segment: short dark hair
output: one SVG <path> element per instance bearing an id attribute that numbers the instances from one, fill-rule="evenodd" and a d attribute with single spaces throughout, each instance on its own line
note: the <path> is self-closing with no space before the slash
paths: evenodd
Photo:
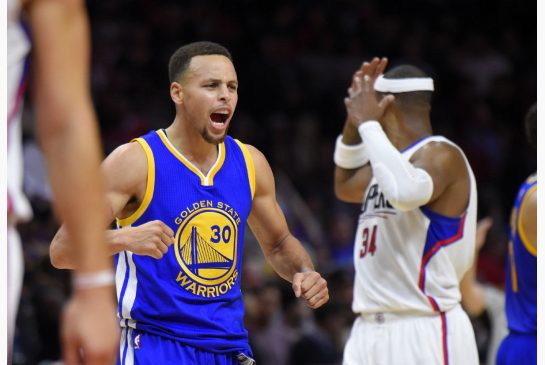
<path id="1" fill-rule="evenodd" d="M 200 41 L 191 43 L 190 43 L 179 48 L 174 52 L 170 58 L 168 66 L 169 70 L 169 78 L 171 83 L 179 80 L 188 67 L 192 58 L 196 56 L 207 55 L 222 55 L 233 61 L 230 52 L 223 46 L 214 42 L 204 41 Z"/>
<path id="2" fill-rule="evenodd" d="M 528 141 L 533 148 L 537 148 L 537 103 L 534 103 L 527 112 L 525 116 L 525 130 Z"/>
<path id="3" fill-rule="evenodd" d="M 414 91 L 412 92 L 395 93 L 395 102 L 398 107 L 402 109 L 406 109 L 423 106 L 427 107 L 431 106 L 432 91 Z M 393 68 L 384 74 L 385 79 L 420 78 L 429 77 L 423 70 L 411 65 L 400 65 Z"/>

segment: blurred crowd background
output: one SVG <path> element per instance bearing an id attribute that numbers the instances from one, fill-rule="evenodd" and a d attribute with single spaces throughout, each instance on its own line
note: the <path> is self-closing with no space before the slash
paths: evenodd
<path id="1" fill-rule="evenodd" d="M 168 126 L 176 115 L 169 96 L 167 64 L 171 54 L 180 46 L 193 41 L 208 40 L 221 43 L 231 50 L 239 80 L 239 102 L 229 134 L 262 150 L 275 172 L 279 200 L 292 231 L 312 253 L 318 269 L 328 278 L 331 295 L 330 304 L 313 312 L 294 298 L 290 284 L 280 281 L 266 263 L 251 233 L 247 237 L 243 276 L 247 326 L 258 365 L 310 364 L 338 364 L 353 317 L 350 308 L 352 292 L 352 245 L 359 206 L 339 202 L 333 195 L 333 151 L 335 138 L 341 131 L 346 115 L 343 102 L 353 72 L 365 61 L 375 56 L 388 56 L 391 66 L 407 63 L 423 68 L 436 82 L 431 119 L 435 132 L 453 140 L 464 149 L 477 177 L 479 198 L 479 217 L 491 216 L 495 223 L 478 258 L 478 280 L 502 290 L 510 208 L 519 184 L 536 169 L 536 153 L 527 146 L 522 124 L 527 108 L 536 101 L 536 2 L 520 4 L 511 0 L 482 1 L 416 0 L 408 2 L 369 0 L 299 1 L 122 0 L 88 2 L 93 41 L 92 87 L 94 100 L 100 120 L 105 154 L 147 131 Z M 59 359 L 58 322 L 60 310 L 69 292 L 69 273 L 51 268 L 48 255 L 49 243 L 58 226 L 50 205 L 51 193 L 45 181 L 45 165 L 33 133 L 32 100 L 28 101 L 25 111 L 25 190 L 31 198 L 36 218 L 21 227 L 25 248 L 26 272 L 15 347 L 14 364 L 49 364 Z M 486 361 L 492 316 L 488 314 L 473 319 L 482 361 Z"/>

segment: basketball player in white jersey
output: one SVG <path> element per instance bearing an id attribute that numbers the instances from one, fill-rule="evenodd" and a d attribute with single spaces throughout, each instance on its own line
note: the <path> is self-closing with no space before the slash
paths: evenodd
<path id="1" fill-rule="evenodd" d="M 28 54 L 31 48 L 30 36 L 32 40 L 32 83 L 29 88 L 33 95 L 38 133 L 47 161 L 57 213 L 74 236 L 74 248 L 77 252 L 79 270 L 74 275 L 73 294 L 64 314 L 63 333 L 65 364 L 79 364 L 78 358 L 83 354 L 85 364 L 106 364 L 115 362 L 118 328 L 115 315 L 112 263 L 107 256 L 105 244 L 96 244 L 105 240 L 103 231 L 105 199 L 99 171 L 100 149 L 96 119 L 91 101 L 89 81 L 89 32 L 86 11 L 82 0 L 62 0 L 52 1 L 30 0 L 20 3 L 15 0 L 7 0 L 8 117 L 8 170 L 7 175 L 8 197 L 7 225 L 8 279 L 7 307 L 8 311 L 8 359 L 10 355 L 23 274 L 22 250 L 15 224 L 31 219 L 31 209 L 22 191 L 21 125 L 20 120 L 28 67 Z M 27 35 L 22 25 L 23 17 L 29 27 L 30 35 Z"/>
<path id="2" fill-rule="evenodd" d="M 335 189 L 337 197 L 344 201 L 362 204 L 354 246 L 355 282 L 352 308 L 358 315 L 345 348 L 343 364 L 466 365 L 479 364 L 473 329 L 466 314 L 461 308 L 459 282 L 472 263 L 474 255 L 477 198 L 475 180 L 468 162 L 460 148 L 445 138 L 433 135 L 429 116 L 431 95 L 434 89 L 433 80 L 414 66 L 399 66 L 382 75 L 388 60 L 375 58 L 355 73 L 349 95 L 345 100 L 348 116 L 342 135 L 338 138 L 335 153 Z"/>

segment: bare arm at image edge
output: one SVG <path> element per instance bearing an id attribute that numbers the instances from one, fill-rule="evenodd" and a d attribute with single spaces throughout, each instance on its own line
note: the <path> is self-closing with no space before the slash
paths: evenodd
<path id="1" fill-rule="evenodd" d="M 112 269 L 112 263 L 106 254 L 103 229 L 104 191 L 99 172 L 100 148 L 96 119 L 89 92 L 89 25 L 83 2 L 74 0 L 50 1 L 30 1 L 26 6 L 33 37 L 33 92 L 37 118 L 37 124 L 40 142 L 47 158 L 49 175 L 53 189 L 56 212 L 67 227 L 73 237 L 80 269 L 76 274 L 90 275 Z M 113 282 L 82 289 L 76 287 L 65 311 L 62 325 L 63 355 L 66 365 L 79 363 L 78 358 L 84 353 L 83 364 L 106 364 L 115 362 L 118 340 L 118 327 L 116 321 Z"/>

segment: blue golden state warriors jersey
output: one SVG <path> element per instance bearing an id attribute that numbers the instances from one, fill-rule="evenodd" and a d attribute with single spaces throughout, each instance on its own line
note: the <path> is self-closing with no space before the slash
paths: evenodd
<path id="1" fill-rule="evenodd" d="M 518 192 L 511 215 L 511 230 L 507 263 L 505 291 L 506 289 L 506 312 L 510 331 L 533 334 L 537 334 L 537 249 L 528 240 L 522 226 L 521 217 L 521 211 L 527 200 L 528 196 L 537 189 L 537 180 L 536 175 L 532 175 L 523 183 Z"/>
<path id="2" fill-rule="evenodd" d="M 160 260 L 126 251 L 116 254 L 116 286 L 119 303 L 118 312 L 122 327 L 127 327 L 177 340 L 188 345 L 214 352 L 249 351 L 248 336 L 243 324 L 244 305 L 240 287 L 241 264 L 245 223 L 250 212 L 255 185 L 255 174 L 252 159 L 245 145 L 229 137 L 218 146 L 218 158 L 206 177 L 171 144 L 164 130 L 151 132 L 136 140 L 146 152 L 148 163 L 148 172 L 146 192 L 140 207 L 129 217 L 117 221 L 119 227 L 140 225 L 153 220 L 161 220 L 175 231 L 175 242 Z M 122 342 L 132 340 L 121 338 Z"/>

